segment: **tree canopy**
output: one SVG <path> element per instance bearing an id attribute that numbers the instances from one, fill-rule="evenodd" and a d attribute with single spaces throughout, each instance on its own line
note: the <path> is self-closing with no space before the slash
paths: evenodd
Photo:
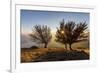
<path id="1" fill-rule="evenodd" d="M 36 26 L 33 26 L 32 32 L 33 30 L 32 34 L 30 34 L 31 37 L 33 41 L 40 44 L 40 43 L 43 44 L 44 44 L 44 48 L 47 48 L 47 46 L 50 41 L 52 37 L 50 28 L 48 27 L 46 26 L 48 25 L 42 25 L 44 26 L 38 25 L 34 25 Z"/>
<path id="2" fill-rule="evenodd" d="M 65 45 L 65 48 L 67 48 L 67 44 L 69 44 L 70 51 L 71 49 L 72 51 L 71 45 L 76 42 L 77 42 L 81 41 L 79 40 L 80 36 L 83 36 L 81 34 L 87 29 L 87 25 L 86 22 L 81 22 L 76 24 L 74 21 L 69 21 L 65 23 L 65 22 L 63 19 L 61 23 L 60 21 L 60 26 L 61 27 L 57 28 L 56 37 L 56 42 L 59 42 Z"/>

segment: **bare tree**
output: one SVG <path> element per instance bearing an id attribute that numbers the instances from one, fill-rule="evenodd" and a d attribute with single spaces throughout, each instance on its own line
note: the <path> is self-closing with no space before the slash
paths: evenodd
<path id="1" fill-rule="evenodd" d="M 44 44 L 44 48 L 47 48 L 47 46 L 50 41 L 52 37 L 50 28 L 45 25 L 41 26 L 42 25 L 35 25 L 32 30 L 33 31 L 32 34 L 29 35 L 33 38 L 32 39 L 34 42 Z"/>
<path id="2" fill-rule="evenodd" d="M 87 26 L 86 22 L 83 23 L 81 22 L 77 24 L 74 23 L 76 22 L 71 21 L 67 23 L 66 22 L 65 28 L 67 32 L 66 34 L 67 36 L 67 42 L 69 45 L 70 50 L 72 50 L 72 49 L 71 45 L 76 42 L 82 41 L 83 40 L 79 40 L 80 36 L 82 37 L 81 33 L 82 35 L 87 28 Z"/>
<path id="3" fill-rule="evenodd" d="M 83 31 L 87 29 L 87 25 L 85 21 L 84 23 L 81 22 L 77 24 L 75 22 L 71 21 L 65 23 L 64 20 L 60 23 L 60 27 L 58 29 L 57 27 L 56 38 L 56 42 L 59 42 L 65 45 L 66 50 L 67 48 L 67 44 L 69 44 L 69 47 L 71 51 L 72 49 L 71 45 L 73 44 L 73 43 L 81 41 L 80 39 L 79 41 L 80 36 L 82 36 L 81 33 L 82 35 Z"/>
<path id="4" fill-rule="evenodd" d="M 61 27 L 57 28 L 57 31 L 55 37 L 56 37 L 55 41 L 61 43 L 65 45 L 65 49 L 67 50 L 67 39 L 66 41 L 67 37 L 65 33 L 65 24 L 64 19 L 60 22 L 60 26 Z"/>

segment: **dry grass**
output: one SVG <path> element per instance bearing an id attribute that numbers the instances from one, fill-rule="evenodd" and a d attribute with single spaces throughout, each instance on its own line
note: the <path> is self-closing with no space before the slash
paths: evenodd
<path id="1" fill-rule="evenodd" d="M 23 63 L 28 62 L 32 62 L 39 58 L 40 56 L 44 55 L 49 52 L 65 52 L 67 50 L 63 48 L 39 48 L 37 49 L 25 49 L 27 50 L 23 49 L 25 50 L 21 50 L 21 62 Z M 83 51 L 87 53 L 88 55 L 89 53 L 89 49 L 75 49 L 78 51 Z"/>

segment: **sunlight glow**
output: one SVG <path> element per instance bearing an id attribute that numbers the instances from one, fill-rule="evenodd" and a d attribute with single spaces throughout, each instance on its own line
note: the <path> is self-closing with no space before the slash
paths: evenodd
<path id="1" fill-rule="evenodd" d="M 61 33 L 64 34 L 64 31 L 62 29 Z"/>

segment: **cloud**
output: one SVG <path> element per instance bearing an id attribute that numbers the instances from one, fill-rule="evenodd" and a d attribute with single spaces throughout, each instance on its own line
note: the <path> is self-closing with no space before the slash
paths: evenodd
<path id="1" fill-rule="evenodd" d="M 36 43 L 32 42 L 31 37 L 26 34 L 21 34 L 21 48 L 29 48 L 34 45 L 36 45 Z"/>

